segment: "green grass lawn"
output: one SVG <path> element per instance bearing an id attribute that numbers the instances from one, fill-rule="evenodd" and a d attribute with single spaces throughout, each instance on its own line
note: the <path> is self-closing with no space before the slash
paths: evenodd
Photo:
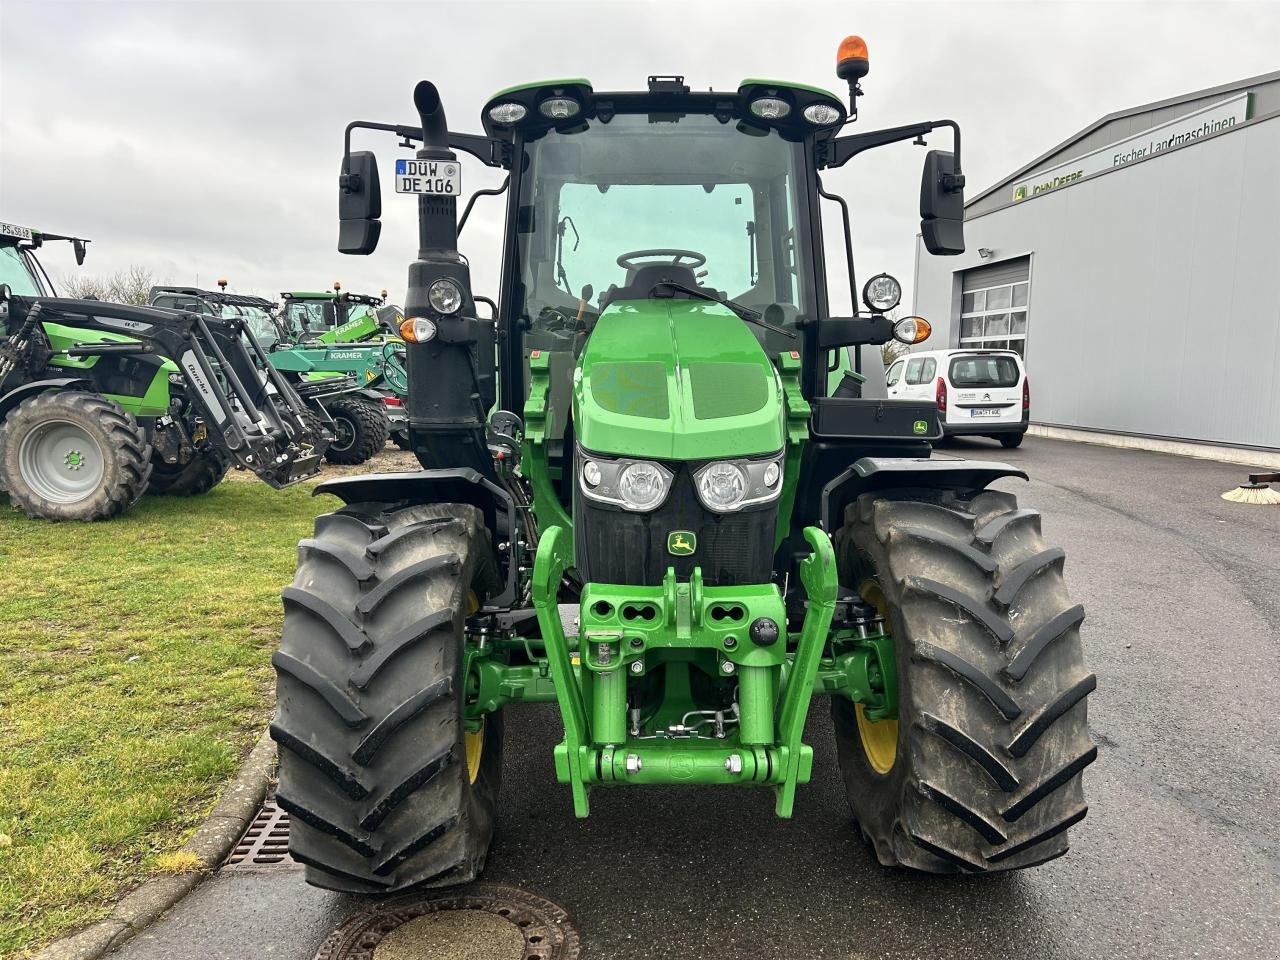
<path id="1" fill-rule="evenodd" d="M 0 957 L 14 955 L 103 916 L 120 893 L 165 865 L 163 855 L 174 850 L 209 811 L 221 784 L 233 773 L 270 715 L 274 690 L 270 661 L 281 621 L 280 588 L 293 578 L 296 541 L 310 534 L 312 518 L 337 501 L 311 498 L 310 487 L 276 491 L 258 482 L 228 482 L 199 499 L 148 497 L 122 518 L 95 524 L 57 524 L 27 519 L 0 499 Z"/>

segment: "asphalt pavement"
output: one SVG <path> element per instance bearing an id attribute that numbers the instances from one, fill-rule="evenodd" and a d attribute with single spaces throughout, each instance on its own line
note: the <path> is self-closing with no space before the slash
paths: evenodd
<path id="1" fill-rule="evenodd" d="M 914 958 L 969 960 L 1036 958 L 1274 958 L 1280 955 L 1280 580 L 1280 508 L 1228 504 L 1218 494 L 1244 481 L 1245 467 L 1030 437 L 1019 451 L 1006 451 L 985 440 L 959 441 L 939 454 L 1017 463 L 1033 480 L 999 483 L 1044 514 L 1045 539 L 1066 548 L 1068 585 L 1087 611 L 1083 634 L 1089 666 L 1100 678 L 1088 712 L 1101 755 L 1084 777 L 1091 813 L 1073 832 L 1068 855 L 1030 871 L 975 878 L 933 878 L 880 868 L 853 831 L 838 774 L 826 701 L 816 697 L 805 738 L 815 747 L 814 779 L 799 791 L 793 820 L 776 820 L 768 792 L 748 789 L 640 788 L 595 791 L 589 820 L 573 819 L 567 788 L 555 783 L 551 750 L 562 734 L 556 712 L 542 705 L 507 714 L 501 821 L 485 879 L 524 887 L 565 906 L 583 934 L 584 955 L 594 960 L 678 958 Z M 308 888 L 296 868 L 220 872 L 115 956 L 129 960 L 243 960 L 260 957 L 309 960 L 324 937 L 364 901 Z"/>

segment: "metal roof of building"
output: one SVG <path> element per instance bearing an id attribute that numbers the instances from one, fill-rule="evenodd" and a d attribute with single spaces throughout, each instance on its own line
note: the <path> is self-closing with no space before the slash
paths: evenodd
<path id="1" fill-rule="evenodd" d="M 1114 112 L 1106 115 L 992 185 L 966 202 L 966 209 L 977 204 L 985 198 L 1019 180 L 1038 168 L 1068 152 L 1072 146 L 1079 144 L 1101 129 L 1117 121 L 1234 93 L 1273 84 L 1280 88 L 1280 70 L 1269 73 L 1220 85 Z M 1254 120 L 1280 109 L 1280 98 L 1275 105 L 1263 104 L 1263 110 L 1255 112 Z M 1072 159 L 1069 155 L 1062 160 Z"/>

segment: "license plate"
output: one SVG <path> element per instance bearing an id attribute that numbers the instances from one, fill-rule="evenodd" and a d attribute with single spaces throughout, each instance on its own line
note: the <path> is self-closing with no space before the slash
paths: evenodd
<path id="1" fill-rule="evenodd" d="M 980 408 L 975 408 L 970 410 L 971 418 L 999 418 L 1001 411 L 997 408 L 984 409 Z"/>
<path id="2" fill-rule="evenodd" d="M 5 223 L 0 223 L 0 235 L 6 236 L 29 241 L 33 239 L 31 230 L 27 227 Z"/>
<path id="3" fill-rule="evenodd" d="M 395 189 L 397 193 L 425 195 L 437 195 L 457 197 L 461 191 L 460 163 L 453 161 L 409 159 L 396 159 Z"/>

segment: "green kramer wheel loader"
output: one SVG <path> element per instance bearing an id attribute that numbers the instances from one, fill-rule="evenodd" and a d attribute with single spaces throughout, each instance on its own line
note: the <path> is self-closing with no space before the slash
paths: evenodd
<path id="1" fill-rule="evenodd" d="M 57 297 L 32 251 L 49 240 L 71 240 L 82 263 L 85 241 L 0 223 L 0 488 L 30 516 L 56 520 L 92 520 L 113 517 L 129 509 L 146 492 L 196 495 L 214 487 L 233 462 L 250 470 L 272 486 L 281 487 L 317 473 L 327 439 L 312 422 L 303 401 L 270 365 L 240 320 L 205 317 L 189 312 Z"/>
<path id="2" fill-rule="evenodd" d="M 933 403 L 886 400 L 879 344 L 928 336 L 924 319 L 888 320 L 902 292 L 891 276 L 873 277 L 852 316 L 831 315 L 822 253 L 821 200 L 849 226 L 844 202 L 824 189 L 820 175 L 866 150 L 949 131 L 952 150 L 926 152 L 920 202 L 922 239 L 932 255 L 963 252 L 960 128 L 948 120 L 843 134 L 851 114 L 833 94 L 795 83 L 750 79 L 727 91 L 691 91 L 681 77 L 651 77 L 642 90 L 596 90 L 587 79 L 553 80 L 500 91 L 482 109 L 483 135 L 450 132 L 435 85 L 416 85 L 416 123 L 352 122 L 339 178 L 340 251 L 368 255 L 380 237 L 380 177 L 373 154 L 350 149 L 354 130 L 388 131 L 421 147 L 394 162 L 394 187 L 418 203 L 420 258 L 409 267 L 406 318 L 410 439 L 424 471 L 333 480 L 316 488 L 345 502 L 302 542 L 277 654 L 278 713 L 270 730 L 281 747 L 278 803 L 292 814 L 291 850 L 314 885 L 359 893 L 466 882 L 483 870 L 501 797 L 502 733 L 510 707 L 552 701 L 564 723 L 553 766 L 580 818 L 601 789 L 669 785 L 751 785 L 772 791 L 777 815 L 789 817 L 814 767 L 804 725 L 813 694 L 830 699 L 842 778 L 860 830 L 881 863 L 940 874 L 1025 868 L 1066 852 L 1068 829 L 1086 814 L 1080 771 L 1094 759 L 1084 705 L 1096 682 L 1082 662 L 1081 610 L 1065 593 L 1062 551 L 1043 543 L 1039 516 L 992 483 L 1026 475 L 1007 464 L 929 459 L 940 425 Z M 507 172 L 506 227 L 496 321 L 478 318 L 466 260 L 457 252 L 460 153 Z M 839 70 L 855 107 L 867 64 L 865 45 L 853 37 L 840 47 Z"/>
<path id="3" fill-rule="evenodd" d="M 281 294 L 280 320 L 291 342 L 317 341 L 328 344 L 346 344 L 398 338 L 403 316 L 401 308 L 388 302 L 386 290 L 379 296 L 342 292 L 340 283 L 335 282 L 333 292 L 286 291 Z"/>

